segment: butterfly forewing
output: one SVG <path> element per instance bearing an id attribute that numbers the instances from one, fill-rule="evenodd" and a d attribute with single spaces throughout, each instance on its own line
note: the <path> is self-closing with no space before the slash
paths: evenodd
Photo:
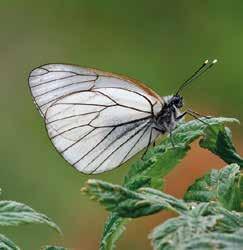
<path id="1" fill-rule="evenodd" d="M 84 173 L 99 173 L 110 170 L 120 165 L 154 141 L 159 134 L 153 128 L 153 116 L 157 114 L 161 109 L 163 105 L 163 100 L 153 91 L 135 80 L 122 76 L 96 70 L 71 65 L 55 64 L 51 64 L 42 66 L 32 71 L 29 78 L 29 83 L 33 98 L 42 116 L 44 117 L 48 133 L 54 145 L 67 161 L 80 171 Z"/>

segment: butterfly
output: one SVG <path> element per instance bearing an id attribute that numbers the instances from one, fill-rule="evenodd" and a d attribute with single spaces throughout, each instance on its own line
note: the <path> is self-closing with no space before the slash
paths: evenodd
<path id="1" fill-rule="evenodd" d="M 29 76 L 29 86 L 35 104 L 44 120 L 47 131 L 50 139 L 60 154 L 73 166 L 79 171 L 86 174 L 96 174 L 111 170 L 121 165 L 142 150 L 147 149 L 161 135 L 167 133 L 171 135 L 180 120 L 187 114 L 189 114 L 195 117 L 197 113 L 190 110 L 180 112 L 183 105 L 183 98 L 180 94 L 183 89 L 188 86 L 191 82 L 215 64 L 217 59 L 209 63 L 207 59 L 200 68 L 189 78 L 180 87 L 175 94 L 162 97 L 145 85 L 137 80 L 128 77 L 99 70 L 64 64 L 49 64 L 43 65 L 32 70 Z"/>

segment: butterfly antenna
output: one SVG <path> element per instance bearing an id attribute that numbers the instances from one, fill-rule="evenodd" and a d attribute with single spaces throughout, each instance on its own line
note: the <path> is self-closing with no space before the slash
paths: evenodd
<path id="1" fill-rule="evenodd" d="M 196 79 L 207 71 L 216 63 L 217 63 L 217 61 L 219 60 L 215 59 L 213 61 L 209 63 L 209 60 L 207 60 L 203 63 L 199 69 L 194 72 L 186 81 L 184 81 L 177 91 L 175 95 L 175 96 L 179 95 L 180 92 L 189 85 L 192 81 Z"/>

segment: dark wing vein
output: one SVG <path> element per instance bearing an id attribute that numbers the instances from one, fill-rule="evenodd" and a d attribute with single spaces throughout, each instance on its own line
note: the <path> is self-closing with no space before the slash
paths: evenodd
<path id="1" fill-rule="evenodd" d="M 118 127 L 129 124 L 140 121 L 146 120 L 152 118 L 152 116 L 147 116 L 147 117 L 136 119 L 131 121 L 118 124 L 114 125 L 100 126 L 94 126 L 90 124 L 90 123 L 94 121 L 97 117 L 93 118 L 88 124 L 80 125 L 73 127 L 63 131 L 58 134 L 57 134 L 50 138 L 53 139 L 54 139 L 54 138 L 63 134 L 67 132 L 69 132 L 74 129 L 79 128 L 86 126 L 89 126 L 93 128 L 109 128 Z"/>
<path id="2" fill-rule="evenodd" d="M 108 95 L 104 94 L 105 93 L 98 91 L 94 91 L 99 93 L 101 94 L 109 99 L 118 105 L 122 107 L 133 109 L 133 110 L 145 113 L 150 113 L 150 114 L 154 112 L 152 112 L 146 111 L 132 107 L 133 106 L 129 106 L 122 104 L 121 104 L 117 102 L 112 98 Z M 152 103 L 150 102 L 149 102 L 150 104 Z"/>
<path id="3" fill-rule="evenodd" d="M 112 141 L 107 145 L 106 146 L 106 147 L 101 150 L 97 156 L 90 161 L 87 165 L 88 165 L 94 162 L 96 159 L 97 158 L 101 155 L 111 146 L 118 140 L 120 139 L 135 128 L 133 127 L 135 126 L 131 126 L 131 127 L 124 131 Z M 117 128 L 116 126 L 114 130 L 113 131 L 114 133 Z M 78 162 L 83 159 L 81 158 Z M 95 149 L 94 147 L 91 151 L 91 153 L 93 149 Z M 105 139 L 101 140 L 104 141 L 104 140 Z"/>
<path id="4" fill-rule="evenodd" d="M 132 90 L 120 87 L 107 87 L 113 89 L 118 89 L 125 90 L 129 92 L 137 94 L 142 97 L 148 101 L 151 107 L 151 112 L 149 112 L 153 114 L 153 105 L 155 104 L 152 104 L 151 100 L 144 95 L 140 93 L 137 91 Z M 94 87 L 95 91 L 97 89 L 101 89 L 105 87 Z M 98 90 L 97 92 L 99 92 Z"/>
<path id="5" fill-rule="evenodd" d="M 108 107 L 117 106 L 115 105 L 109 105 L 95 104 L 81 103 L 55 103 L 55 105 L 71 105 L 86 106 L 91 106 L 104 107 Z M 40 106 L 41 107 L 45 105 L 49 103 L 46 103 Z M 59 99 L 58 97 L 57 99 Z M 60 99 L 62 99 L 61 97 Z"/>
<path id="6" fill-rule="evenodd" d="M 56 72 L 67 73 L 71 73 L 82 76 L 95 76 L 98 74 L 90 74 L 78 73 L 74 71 L 68 70 L 49 70 L 43 67 L 40 67 L 43 69 L 48 71 L 48 73 Z"/>
<path id="7" fill-rule="evenodd" d="M 143 133 L 141 135 L 137 140 L 132 146 L 125 156 L 123 158 L 119 165 L 124 164 L 122 163 L 126 163 L 124 161 L 129 154 L 136 146 L 140 141 L 141 139 L 148 130 L 149 129 L 151 124 L 148 125 L 150 126 L 147 126 Z M 150 142 L 150 139 L 149 140 Z"/>
<path id="8" fill-rule="evenodd" d="M 31 88 L 34 88 L 45 84 L 61 80 L 63 80 L 71 78 L 77 76 L 77 74 L 69 76 L 67 76 L 63 77 L 50 80 L 36 84 L 31 86 Z"/>
<path id="9" fill-rule="evenodd" d="M 82 140 L 86 138 L 84 137 L 86 137 L 92 133 L 94 130 L 95 132 L 95 128 L 94 128 L 91 130 L 86 134 L 76 141 L 63 150 L 59 152 L 62 154 L 66 151 L 74 146 Z"/>
<path id="10" fill-rule="evenodd" d="M 101 126 L 96 127 L 98 128 L 103 128 L 114 127 L 118 127 L 129 124 L 136 122 L 142 121 L 145 120 L 152 118 L 152 115 L 149 115 L 149 116 L 141 118 L 136 119 L 126 122 L 121 123 L 119 124 L 113 125 Z"/>
<path id="11" fill-rule="evenodd" d="M 30 78 L 42 76 L 49 73 L 49 71 L 43 68 L 39 67 L 34 69 L 33 69 L 30 74 L 29 77 Z M 38 69 L 46 70 L 44 71 L 46 72 L 39 74 L 35 75 L 31 75 L 33 72 L 34 71 Z"/>
<path id="12" fill-rule="evenodd" d="M 81 128 L 87 126 L 94 128 L 96 128 L 88 124 L 83 124 L 85 125 L 81 125 L 70 128 L 61 132 L 60 133 L 55 135 L 49 138 L 52 140 L 57 137 L 73 130 L 77 128 Z M 53 129 L 57 131 L 55 128 L 51 128 Z"/>
<path id="13" fill-rule="evenodd" d="M 148 123 L 146 124 L 139 129 L 133 134 L 125 141 L 121 144 L 106 157 L 98 166 L 98 167 L 95 168 L 90 174 L 91 174 L 98 170 L 104 162 L 108 160 L 111 156 L 125 144 L 128 142 L 135 136 L 139 133 L 145 128 L 145 130 L 147 130 L 147 126 L 151 125 Z"/>
<path id="14" fill-rule="evenodd" d="M 55 122 L 64 120 L 76 117 L 78 117 L 92 114 L 103 111 L 106 107 L 104 108 L 103 109 L 98 111 L 88 112 L 80 114 L 72 115 L 60 118 L 47 122 L 46 121 L 46 125 L 48 125 Z M 58 113 L 54 115 L 57 115 L 61 113 L 63 112 L 61 111 Z"/>
<path id="15" fill-rule="evenodd" d="M 117 128 L 112 128 L 110 132 L 109 130 L 109 133 L 98 143 L 86 153 L 79 159 L 75 162 L 72 164 L 74 165 L 78 163 L 79 162 L 90 153 L 96 148 L 107 138 L 108 138 L 108 137 L 112 132 L 113 134 L 113 131 Z"/>
<path id="16" fill-rule="evenodd" d="M 35 96 L 35 98 L 37 98 L 49 93 L 53 92 L 60 89 L 65 89 L 63 88 L 69 87 L 73 85 L 85 83 L 91 82 L 95 82 L 96 79 L 94 79 L 92 80 L 79 81 L 77 82 L 71 83 L 67 85 L 58 87 L 54 89 L 52 89 L 48 91 Z"/>

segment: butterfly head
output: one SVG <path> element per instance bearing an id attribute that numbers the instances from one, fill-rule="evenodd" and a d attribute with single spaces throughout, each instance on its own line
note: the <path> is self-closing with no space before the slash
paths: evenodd
<path id="1" fill-rule="evenodd" d="M 169 102 L 169 105 L 172 106 L 173 106 L 179 109 L 183 107 L 183 97 L 179 95 L 176 95 L 172 96 Z"/>

